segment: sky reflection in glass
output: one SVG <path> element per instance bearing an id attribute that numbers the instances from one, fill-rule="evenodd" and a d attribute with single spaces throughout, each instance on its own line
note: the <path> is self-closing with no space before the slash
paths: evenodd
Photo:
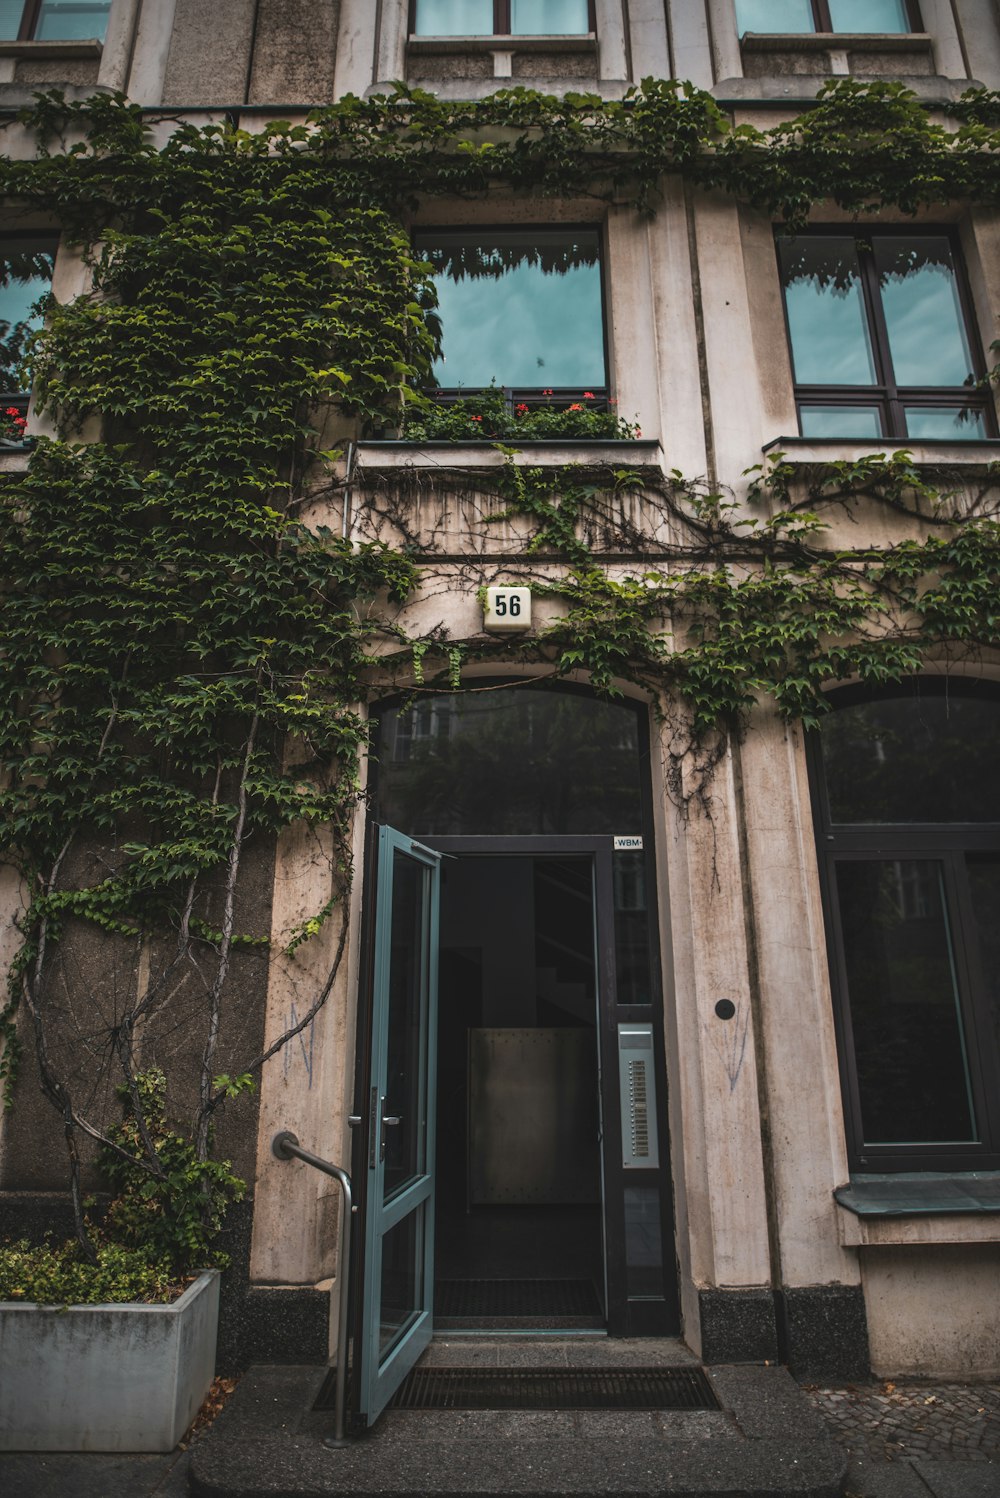
<path id="1" fill-rule="evenodd" d="M 78 40 L 91 39 L 104 40 L 111 1 L 84 3 L 79 0 L 44 0 L 34 31 L 35 40 Z"/>
<path id="2" fill-rule="evenodd" d="M 415 34 L 430 36 L 463 36 L 486 35 L 493 33 L 493 0 L 418 0 L 415 18 Z"/>
<path id="3" fill-rule="evenodd" d="M 830 0 L 831 21 L 835 32 L 856 33 L 908 33 L 910 28 L 904 0 Z"/>
<path id="4" fill-rule="evenodd" d="M 895 376 L 899 386 L 960 386 L 972 380 L 972 362 L 963 322 L 949 243 L 944 237 L 900 238 L 877 237 L 873 244 Z"/>
<path id="5" fill-rule="evenodd" d="M 793 238 L 779 242 L 782 272 L 796 381 L 801 384 L 846 385 L 873 385 L 876 381 L 854 241 L 847 238 Z"/>
<path id="6" fill-rule="evenodd" d="M 965 441 L 987 438 L 982 410 L 972 408 L 957 408 L 953 407 L 905 407 L 907 434 L 910 438 L 956 440 Z"/>
<path id="7" fill-rule="evenodd" d="M 573 232 L 539 231 L 531 234 L 495 232 L 486 237 L 440 236 L 434 241 L 418 241 L 418 251 L 440 267 L 435 276 L 442 327 L 442 356 L 433 366 L 434 377 L 443 388 L 479 388 L 495 382 L 500 386 L 534 388 L 592 388 L 606 385 L 600 265 L 597 231 Z M 456 266 L 456 246 L 467 247 L 462 266 Z M 480 261 L 482 273 L 468 273 L 469 259 Z"/>
<path id="8" fill-rule="evenodd" d="M 769 33 L 795 33 L 812 32 L 814 28 L 811 0 L 737 0 L 736 9 L 738 30 L 740 35 L 746 32 Z"/>
<path id="9" fill-rule="evenodd" d="M 881 438 L 882 432 L 879 412 L 877 407 L 821 406 L 804 405 L 800 409 L 800 427 L 802 437 L 824 438 L 829 437 L 866 438 Z"/>
<path id="10" fill-rule="evenodd" d="M 511 0 L 511 32 L 516 35 L 573 35 L 588 34 L 590 29 L 587 0 Z"/>

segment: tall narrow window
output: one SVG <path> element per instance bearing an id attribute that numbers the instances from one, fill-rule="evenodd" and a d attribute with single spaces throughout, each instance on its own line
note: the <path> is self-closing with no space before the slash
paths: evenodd
<path id="1" fill-rule="evenodd" d="M 111 0 L 0 0 L 0 40 L 29 40 L 44 41 L 67 40 L 104 40 Z"/>
<path id="2" fill-rule="evenodd" d="M 51 240 L 16 236 L 0 239 L 0 431 L 6 441 L 19 440 L 23 431 L 29 396 L 25 366 L 25 358 L 31 334 L 40 326 L 42 318 L 37 304 L 50 287 L 55 254 L 55 244 Z"/>
<path id="3" fill-rule="evenodd" d="M 434 366 L 435 381 L 444 390 L 475 390 L 494 385 L 518 391 L 560 393 L 579 391 L 603 397 L 607 385 L 600 248 L 596 228 L 423 232 L 415 238 L 417 252 L 432 264 L 439 305 L 440 354 Z"/>
<path id="4" fill-rule="evenodd" d="M 1000 695 L 981 684 L 919 680 L 880 694 L 853 688 L 839 694 L 815 741 L 817 832 L 824 886 L 852 1168 L 861 1171 L 998 1168 L 1000 1147 L 997 899 L 1000 895 L 1000 796 L 995 769 L 1000 749 Z"/>
<path id="5" fill-rule="evenodd" d="M 988 396 L 981 384 L 984 363 L 973 336 L 956 247 L 947 232 L 905 234 L 895 230 L 865 233 L 812 233 L 778 239 L 778 251 L 801 434 L 806 437 L 893 438 L 968 440 L 994 435 L 994 424 Z"/>
<path id="6" fill-rule="evenodd" d="M 907 33 L 921 30 L 920 19 L 912 0 L 736 0 L 737 23 L 740 36 L 748 32 L 762 34 L 829 33 Z"/>
<path id="7" fill-rule="evenodd" d="M 424 36 L 541 35 L 561 36 L 589 34 L 594 29 L 593 0 L 412 0 L 411 23 L 413 35 Z"/>

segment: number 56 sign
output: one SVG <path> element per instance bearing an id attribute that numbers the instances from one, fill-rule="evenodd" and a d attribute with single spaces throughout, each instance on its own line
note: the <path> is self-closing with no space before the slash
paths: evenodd
<path id="1" fill-rule="evenodd" d="M 527 587 L 494 586 L 486 588 L 486 605 L 484 615 L 484 629 L 491 632 L 522 631 L 529 628 L 531 623 L 531 590 Z"/>

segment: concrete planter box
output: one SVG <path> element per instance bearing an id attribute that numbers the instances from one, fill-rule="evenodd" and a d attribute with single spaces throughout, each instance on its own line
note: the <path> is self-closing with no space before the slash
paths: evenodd
<path id="1" fill-rule="evenodd" d="M 171 1451 L 193 1420 L 214 1378 L 220 1274 L 205 1271 L 174 1303 L 162 1305 L 133 1304 L 56 1307 L 0 1302 L 0 1450 L 140 1452 Z"/>

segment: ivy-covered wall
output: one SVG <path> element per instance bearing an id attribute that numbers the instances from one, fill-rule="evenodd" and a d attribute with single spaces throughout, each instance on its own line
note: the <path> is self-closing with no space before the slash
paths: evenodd
<path id="1" fill-rule="evenodd" d="M 705 92 L 653 80 L 618 103 L 583 94 L 554 99 L 516 89 L 467 105 L 406 91 L 317 110 L 307 122 L 159 124 L 117 96 L 76 104 L 43 97 L 18 123 L 38 145 L 0 160 L 0 193 L 20 213 L 46 217 L 89 263 L 93 291 L 49 311 L 31 360 L 37 406 L 57 432 L 11 463 L 2 495 L 0 739 L 7 855 L 21 877 L 20 942 L 4 1018 L 7 1083 L 27 1038 L 78 1183 L 80 1142 L 105 1137 L 114 1082 L 132 1086 L 139 1066 L 185 1054 L 173 1091 L 203 1155 L 220 1110 L 326 1003 L 344 959 L 366 696 L 393 680 L 415 689 L 474 689 L 471 663 L 526 663 L 558 677 L 579 672 L 603 693 L 641 685 L 671 722 L 671 794 L 709 813 L 713 770 L 763 695 L 791 721 L 815 723 L 831 681 L 878 681 L 996 648 L 1000 529 L 990 482 L 973 503 L 960 483 L 942 486 L 901 452 L 799 472 L 779 455 L 752 475 L 747 501 L 732 496 L 746 476 L 682 474 L 627 440 L 600 459 L 546 467 L 519 456 L 508 433 L 497 465 L 470 478 L 438 451 L 431 506 L 457 495 L 484 538 L 506 526 L 520 570 L 547 602 L 542 627 L 514 645 L 431 625 L 412 629 L 404 604 L 487 575 L 444 554 L 433 526 L 413 524 L 416 469 L 367 476 L 355 468 L 346 444 L 400 430 L 425 438 L 431 280 L 412 250 L 406 222 L 419 205 L 539 196 L 655 216 L 666 180 L 726 196 L 797 227 L 823 202 L 849 214 L 912 213 L 934 204 L 997 203 L 1000 100 L 972 91 L 941 122 L 900 85 L 834 83 L 803 116 L 763 131 L 733 123 Z M 251 866 L 290 827 L 332 831 L 333 896 L 290 936 L 292 952 L 334 925 L 330 961 L 307 1006 L 267 1045 L 234 1000 L 241 965 L 267 946 L 266 920 L 247 901 Z M 59 1002 L 69 938 L 100 944 L 109 981 L 86 1022 Z M 829 542 L 826 519 L 879 511 L 903 519 L 903 534 L 888 544 Z M 313 519 L 341 515 L 349 488 L 353 510 L 347 534 Z"/>

